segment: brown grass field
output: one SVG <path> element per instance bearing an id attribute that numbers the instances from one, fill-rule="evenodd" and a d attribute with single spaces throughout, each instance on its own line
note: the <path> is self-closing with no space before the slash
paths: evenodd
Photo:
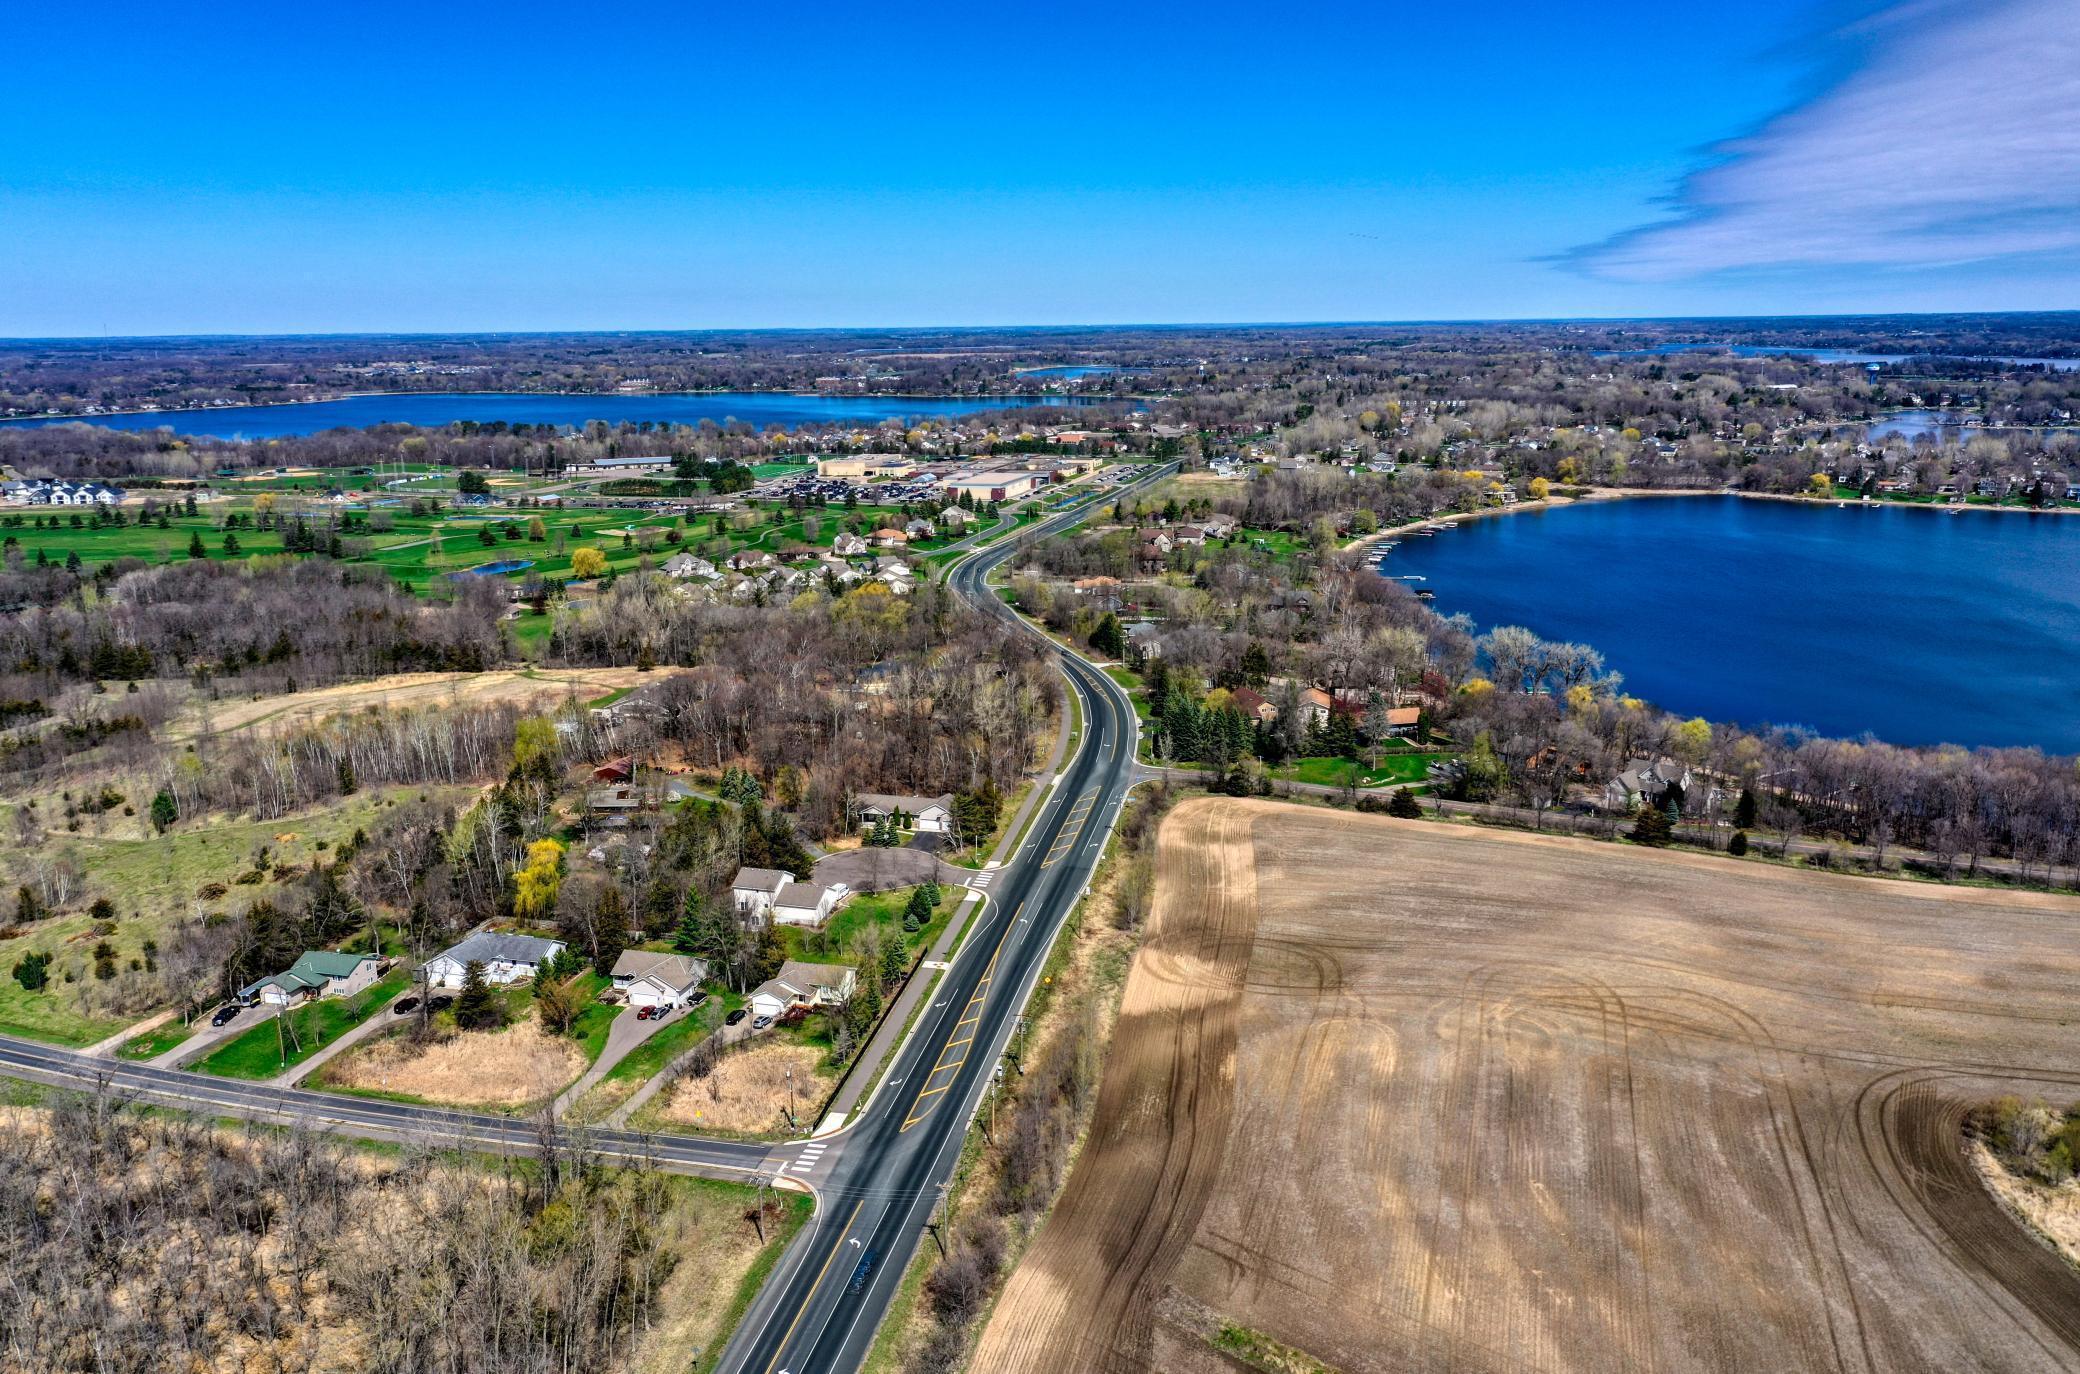
<path id="1" fill-rule="evenodd" d="M 707 1078 L 682 1077 L 668 1089 L 655 1113 L 660 1121 L 696 1130 L 747 1133 L 772 1131 L 782 1126 L 790 1097 L 785 1070 L 794 1069 L 792 1100 L 799 1117 L 813 1115 L 836 1079 L 824 1053 L 816 1047 L 770 1037 L 764 1041 L 722 1055 Z"/>
<path id="2" fill-rule="evenodd" d="M 972 1366 L 982 1371 L 1236 1371 L 1208 1339 L 1226 1324 L 1263 1335 L 1340 1371 L 2080 1370 L 2080 1274 L 2003 1211 L 1976 1178 L 1960 1137 L 1966 1108 L 2000 1093 L 2080 1097 L 2075 901 L 1805 873 L 1750 863 L 1212 798 L 1183 804 L 1163 827 L 1152 927 L 1130 975 L 1090 1135 L 1058 1206 L 1006 1288 Z"/>
<path id="3" fill-rule="evenodd" d="M 372 707 L 387 709 L 493 703 L 505 701 L 532 702 L 550 708 L 573 694 L 583 701 L 636 685 L 651 677 L 634 668 L 469 671 L 396 674 L 342 685 L 254 699 L 192 703 L 166 732 L 169 739 L 191 738 L 204 725 L 220 734 L 250 727 L 315 721 Z"/>
<path id="4" fill-rule="evenodd" d="M 548 1100 L 583 1073 L 587 1065 L 583 1054 L 569 1039 L 548 1034 L 531 1018 L 500 1031 L 458 1031 L 422 1046 L 414 1046 L 405 1034 L 382 1035 L 348 1051 L 321 1070 L 326 1086 L 402 1093 L 431 1102 L 457 1106 L 510 1107 Z"/>

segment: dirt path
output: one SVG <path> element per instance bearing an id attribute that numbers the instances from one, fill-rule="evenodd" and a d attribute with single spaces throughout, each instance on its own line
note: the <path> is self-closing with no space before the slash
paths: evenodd
<path id="1" fill-rule="evenodd" d="M 1128 982 L 1101 1087 L 1092 1137 L 1049 1223 L 1010 1282 L 971 1367 L 995 1371 L 1144 1370 L 1153 1365 L 1153 1309 L 1215 1186 L 1231 1106 L 1238 1016 L 1257 912 L 1254 854 L 1248 835 L 1257 804 L 1193 800 L 1178 808 L 1165 826 L 1158 855 L 1159 888 L 1146 939 Z"/>
<path id="2" fill-rule="evenodd" d="M 1343 1374 L 1826 1371 L 2080 1371 L 2080 1275 L 1999 1208 L 1972 1173 L 1958 1133 L 1968 1106 L 2001 1094 L 2080 1098 L 2078 902 L 1804 874 L 1705 857 L 1213 799 L 1179 808 L 1161 834 L 1153 933 L 1130 975 L 1088 1146 L 984 1335 L 978 1370 L 1234 1372 L 1205 1336 L 1228 1321 L 1305 1352 Z"/>

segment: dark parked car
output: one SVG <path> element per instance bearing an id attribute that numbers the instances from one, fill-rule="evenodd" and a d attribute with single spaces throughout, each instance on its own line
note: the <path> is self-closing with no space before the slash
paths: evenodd
<path id="1" fill-rule="evenodd" d="M 216 1027 L 222 1027 L 238 1016 L 245 1009 L 241 1004 L 230 1002 L 220 1007 L 211 1018 L 211 1026 Z"/>
<path id="2" fill-rule="evenodd" d="M 420 999 L 415 996 L 403 998 L 392 1005 L 393 1014 L 405 1014 L 418 1009 Z"/>
<path id="3" fill-rule="evenodd" d="M 741 1007 L 730 1012 L 725 1019 L 727 1025 L 735 1025 L 741 1022 L 748 1014 L 747 1009 Z"/>

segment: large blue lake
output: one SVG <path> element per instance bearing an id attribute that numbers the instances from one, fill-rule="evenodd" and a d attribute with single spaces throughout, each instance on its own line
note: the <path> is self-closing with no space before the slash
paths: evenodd
<path id="1" fill-rule="evenodd" d="M 1859 350 L 1788 346 L 1736 345 L 1717 343 L 1670 343 L 1634 349 L 1598 351 L 1597 356 L 1626 357 L 1645 357 L 1694 353 L 1725 352 L 1744 357 L 1798 356 L 1822 364 L 1862 363 L 1867 364 L 1900 363 L 1915 355 L 1875 353 Z M 1970 361 L 2021 366 L 2040 366 L 2052 370 L 2080 370 L 2080 359 L 1966 354 L 1940 354 L 1935 356 L 1963 358 Z"/>
<path id="2" fill-rule="evenodd" d="M 1429 538 L 1405 538 L 1380 561 L 1384 575 L 1422 575 L 1440 613 L 1468 613 L 1480 629 L 1521 624 L 1547 638 L 1591 643 L 1625 679 L 1626 689 L 1675 712 L 1749 724 L 1794 724 L 1849 738 L 1865 733 L 1906 744 L 2037 745 L 2056 753 L 2080 753 L 2080 517 L 1799 504 L 1715 495 L 1617 500 L 1470 521 Z"/>
<path id="3" fill-rule="evenodd" d="M 180 433 L 219 438 L 267 438 L 311 434 L 334 428 L 405 422 L 430 429 L 459 421 L 522 423 L 577 428 L 591 421 L 696 424 L 703 420 L 733 420 L 761 428 L 776 423 L 790 428 L 807 423 L 877 424 L 888 419 L 957 415 L 1043 405 L 1064 406 L 1103 404 L 1098 399 L 1054 397 L 902 397 L 752 392 L 625 394 L 485 393 L 403 393 L 359 396 L 318 402 L 75 417 L 42 417 L 5 422 L 32 426 L 81 421 L 126 431 L 169 427 Z"/>

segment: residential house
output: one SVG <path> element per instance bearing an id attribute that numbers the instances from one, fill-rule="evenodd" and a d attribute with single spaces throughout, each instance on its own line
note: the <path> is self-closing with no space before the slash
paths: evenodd
<path id="1" fill-rule="evenodd" d="M 633 780 L 634 764 L 633 755 L 608 761 L 593 769 L 593 777 L 595 781 L 613 784 L 626 784 Z"/>
<path id="2" fill-rule="evenodd" d="M 645 809 L 649 800 L 645 790 L 631 784 L 620 783 L 587 791 L 585 805 L 589 817 L 623 818 Z"/>
<path id="3" fill-rule="evenodd" d="M 1230 693 L 1230 705 L 1248 719 L 1264 724 L 1276 722 L 1280 708 L 1259 693 L 1249 687 L 1238 687 Z"/>
<path id="4" fill-rule="evenodd" d="M 718 575 L 718 571 L 712 562 L 689 552 L 680 552 L 661 564 L 661 571 L 676 579 L 712 579 Z"/>
<path id="5" fill-rule="evenodd" d="M 937 521 L 951 532 L 957 533 L 965 529 L 972 520 L 970 513 L 957 505 L 951 505 L 940 511 Z"/>
<path id="6" fill-rule="evenodd" d="M 469 963 L 482 964 L 485 981 L 499 987 L 535 977 L 542 965 L 560 955 L 567 946 L 559 940 L 509 933 L 477 932 L 426 962 L 421 971 L 428 987 L 453 989 L 462 987 Z"/>
<path id="7" fill-rule="evenodd" d="M 1224 539 L 1232 536 L 1239 527 L 1239 523 L 1234 517 L 1223 514 L 1216 514 L 1208 517 L 1201 523 L 1200 527 L 1206 537 Z"/>
<path id="8" fill-rule="evenodd" d="M 931 521 L 921 518 L 913 518 L 905 524 L 903 532 L 909 540 L 928 540 L 936 536 L 937 528 Z"/>
<path id="9" fill-rule="evenodd" d="M 1153 622 L 1141 621 L 1128 626 L 1125 632 L 1125 638 L 1129 646 L 1146 657 L 1162 657 L 1162 632 L 1159 626 Z"/>
<path id="10" fill-rule="evenodd" d="M 8 503 L 20 505 L 87 506 L 118 504 L 125 494 L 121 489 L 94 482 L 55 481 L 32 479 L 8 482 L 0 486 L 0 494 Z"/>
<path id="11" fill-rule="evenodd" d="M 1206 541 L 1205 530 L 1199 526 L 1182 525 L 1171 528 L 1167 533 L 1174 546 L 1202 547 Z"/>
<path id="12" fill-rule="evenodd" d="M 613 965 L 611 975 L 612 985 L 626 994 L 629 1004 L 636 1007 L 654 1006 L 672 1008 L 685 1005 L 694 1000 L 707 976 L 708 968 L 706 960 L 673 953 L 625 950 Z"/>
<path id="13" fill-rule="evenodd" d="M 840 532 L 834 539 L 832 547 L 833 553 L 841 557 L 852 557 L 866 554 L 870 550 L 866 540 L 857 534 L 849 532 Z"/>
<path id="14" fill-rule="evenodd" d="M 1721 794 L 1716 786 L 1682 762 L 1668 757 L 1656 760 L 1641 757 L 1630 760 L 1625 769 L 1605 785 L 1601 801 L 1607 809 L 1622 812 L 1631 810 L 1642 802 L 1658 805 L 1672 790 L 1680 796 L 1680 809 L 1687 814 L 1695 814 L 1708 810 Z"/>
<path id="15" fill-rule="evenodd" d="M 857 971 L 849 965 L 814 964 L 791 960 L 785 962 L 775 976 L 753 990 L 748 1000 L 753 1016 L 777 1018 L 794 1009 L 841 1005 L 852 997 L 857 985 Z"/>
<path id="16" fill-rule="evenodd" d="M 763 925 L 779 893 L 786 885 L 795 881 L 794 875 L 786 871 L 745 867 L 739 870 L 732 882 L 732 904 L 735 915 L 741 923 Z"/>
<path id="17" fill-rule="evenodd" d="M 1144 573 L 1157 573 L 1163 570 L 1167 562 L 1168 550 L 1162 543 L 1150 538 L 1137 547 L 1137 569 Z"/>
<path id="18" fill-rule="evenodd" d="M 875 663 L 861 669 L 853 676 L 854 690 L 862 695 L 879 696 L 887 694 L 896 675 L 896 667 L 886 663 Z"/>
<path id="19" fill-rule="evenodd" d="M 826 886 L 810 882 L 789 882 L 780 889 L 771 906 L 772 918 L 776 924 L 812 927 L 821 927 L 850 894 L 850 888 L 843 882 Z"/>
<path id="20" fill-rule="evenodd" d="M 862 826 L 870 826 L 885 818 L 894 818 L 899 827 L 922 833 L 947 833 L 953 829 L 953 795 L 947 794 L 931 797 L 894 794 L 860 793 L 855 796 L 856 811 Z"/>
<path id="21" fill-rule="evenodd" d="M 380 961 L 375 954 L 357 954 L 326 951 L 306 951 L 288 970 L 257 980 L 239 991 L 238 1001 L 280 1006 L 304 999 L 353 995 L 370 986 L 376 979 Z"/>
<path id="22" fill-rule="evenodd" d="M 907 545 L 909 536 L 901 529 L 890 527 L 885 527 L 874 530 L 872 541 L 875 547 L 884 548 L 901 548 Z"/>

